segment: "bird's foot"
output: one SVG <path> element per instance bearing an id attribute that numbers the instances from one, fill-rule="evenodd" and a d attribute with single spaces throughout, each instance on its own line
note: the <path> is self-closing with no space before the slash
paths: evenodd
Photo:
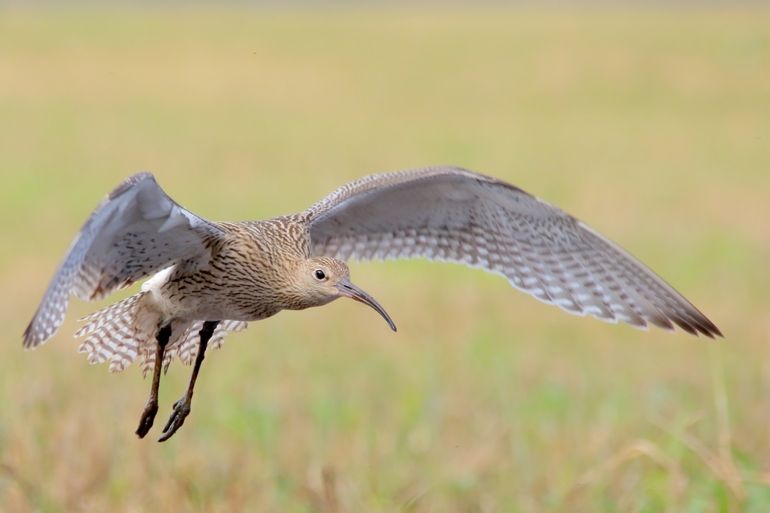
<path id="1" fill-rule="evenodd" d="M 150 399 L 146 404 L 140 419 L 139 426 L 135 432 L 139 438 L 143 438 L 148 433 L 152 426 L 158 410 L 158 404 L 157 399 Z"/>
<path id="2" fill-rule="evenodd" d="M 186 418 L 189 414 L 191 410 L 190 406 L 191 398 L 186 395 L 174 403 L 173 407 L 173 411 L 163 430 L 163 435 L 157 440 L 162 443 L 172 437 L 175 433 L 183 424 Z"/>

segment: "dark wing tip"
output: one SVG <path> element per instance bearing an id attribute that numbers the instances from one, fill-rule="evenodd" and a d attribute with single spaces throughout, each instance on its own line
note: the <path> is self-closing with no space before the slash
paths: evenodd
<path id="1" fill-rule="evenodd" d="M 717 337 L 724 338 L 724 336 L 720 329 L 712 322 L 708 318 L 703 317 L 701 322 L 696 326 L 699 331 L 706 336 L 712 339 Z"/>
<path id="2" fill-rule="evenodd" d="M 724 338 L 723 334 L 716 325 L 704 316 L 701 316 L 698 321 L 694 326 L 700 334 L 707 336 L 709 338 L 714 339 L 717 337 Z"/>
<path id="3" fill-rule="evenodd" d="M 616 259 L 621 258 L 634 265 L 638 273 L 648 275 L 649 279 L 658 285 L 652 292 L 656 297 L 664 292 L 662 298 L 668 298 L 663 305 L 656 305 L 659 314 L 646 319 L 652 323 L 665 329 L 673 329 L 672 322 L 689 334 L 696 336 L 701 334 L 710 338 L 724 337 L 719 328 L 683 296 L 664 280 L 645 265 L 625 250 L 596 231 L 581 221 L 577 221 L 584 237 L 590 237 L 594 244 L 598 243 L 605 248 L 609 248 Z"/>
<path id="4" fill-rule="evenodd" d="M 724 338 L 723 334 L 717 326 L 702 313 L 698 310 L 693 308 L 694 311 L 689 312 L 693 320 L 691 324 L 698 332 L 712 339 L 716 337 Z"/>
<path id="5" fill-rule="evenodd" d="M 716 325 L 702 314 L 697 312 L 689 312 L 689 318 L 678 314 L 669 317 L 676 325 L 686 332 L 694 336 L 703 335 L 714 340 L 717 337 L 724 338 L 723 334 Z"/>
<path id="6" fill-rule="evenodd" d="M 42 341 L 38 339 L 33 332 L 33 327 L 35 320 L 34 318 L 27 326 L 23 334 L 23 341 L 22 341 L 24 349 L 31 349 L 37 347 Z"/>

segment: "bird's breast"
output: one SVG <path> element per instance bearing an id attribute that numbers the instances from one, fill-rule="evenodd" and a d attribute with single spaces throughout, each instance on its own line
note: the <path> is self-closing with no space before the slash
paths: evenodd
<path id="1" fill-rule="evenodd" d="M 179 310 L 193 319 L 254 321 L 271 316 L 283 309 L 280 292 L 284 285 L 286 270 L 282 265 L 281 259 L 267 246 L 255 244 L 246 237 L 222 248 L 214 254 L 208 266 L 194 272 L 179 272 L 169 278 L 163 286 L 163 295 L 169 297 L 172 303 L 179 305 Z"/>

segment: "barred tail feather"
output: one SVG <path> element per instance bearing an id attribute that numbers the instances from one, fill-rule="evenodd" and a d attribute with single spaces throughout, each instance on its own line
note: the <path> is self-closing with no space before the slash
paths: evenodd
<path id="1" fill-rule="evenodd" d="M 154 342 L 154 334 L 137 323 L 137 313 L 141 304 L 140 300 L 146 293 L 141 292 L 89 315 L 80 320 L 87 323 L 75 333 L 75 338 L 86 337 L 79 347 L 79 352 L 86 353 L 90 364 L 102 363 L 110 360 L 109 371 L 118 372 L 123 370 L 136 359 L 141 347 L 147 346 L 150 341 Z"/>
<path id="2" fill-rule="evenodd" d="M 203 321 L 195 321 L 186 328 L 182 336 L 174 337 L 167 347 L 164 356 L 163 368 L 165 372 L 174 358 L 178 358 L 186 365 L 190 365 L 194 362 L 198 352 L 199 344 L 199 333 L 203 325 Z M 224 320 L 219 323 L 208 343 L 207 349 L 218 349 L 222 347 L 227 332 L 237 332 L 246 329 L 249 323 L 242 321 Z M 155 355 L 154 346 L 152 350 L 143 351 L 142 369 L 145 376 L 154 366 Z M 181 332 L 177 328 L 177 333 Z"/>
<path id="3" fill-rule="evenodd" d="M 141 361 L 142 372 L 146 375 L 154 366 L 157 345 L 156 333 L 161 317 L 160 313 L 147 302 L 141 300 L 149 293 L 143 291 L 81 319 L 87 323 L 75 333 L 75 337 L 86 337 L 80 346 L 79 351 L 87 354 L 89 363 L 93 364 L 109 362 L 109 372 L 121 372 L 139 357 Z M 164 354 L 163 367 L 164 373 L 176 357 L 189 366 L 197 356 L 199 341 L 198 335 L 204 321 L 177 321 L 172 322 L 171 336 Z M 219 323 L 207 347 L 219 349 L 227 332 L 241 331 L 247 327 L 247 322 L 226 320 Z"/>

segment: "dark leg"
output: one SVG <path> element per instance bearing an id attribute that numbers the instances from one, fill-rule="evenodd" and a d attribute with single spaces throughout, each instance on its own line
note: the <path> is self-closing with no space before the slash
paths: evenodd
<path id="1" fill-rule="evenodd" d="M 158 409 L 158 393 L 165 348 L 169 341 L 171 333 L 171 328 L 169 324 L 160 328 L 156 336 L 157 344 L 151 390 L 149 397 L 141 417 L 139 425 L 136 431 L 137 435 L 142 438 L 146 435 L 152 426 Z"/>
<path id="2" fill-rule="evenodd" d="M 198 351 L 189 383 L 187 393 L 174 404 L 173 411 L 158 441 L 161 442 L 165 441 L 172 437 L 177 430 L 183 425 L 185 419 L 190 412 L 192 399 L 194 388 L 201 365 L 205 357 L 208 342 L 220 321 L 205 321 L 199 333 L 200 341 Z"/>

